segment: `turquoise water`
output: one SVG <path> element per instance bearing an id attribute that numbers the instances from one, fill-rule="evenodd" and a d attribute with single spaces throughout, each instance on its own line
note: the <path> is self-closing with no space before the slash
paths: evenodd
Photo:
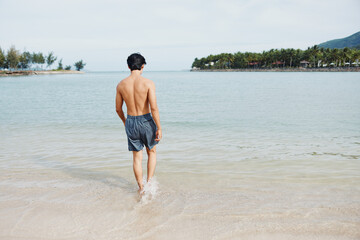
<path id="1" fill-rule="evenodd" d="M 275 238 L 300 236 L 304 239 L 336 237 L 340 239 L 355 239 L 359 237 L 360 211 L 360 73 L 258 73 L 144 72 L 144 76 L 153 80 L 156 84 L 157 98 L 163 130 L 163 139 L 158 146 L 158 161 L 152 199 L 148 201 L 139 200 L 136 193 L 136 184 L 132 171 L 131 155 L 128 151 L 124 128 L 115 111 L 115 89 L 118 82 L 129 74 L 124 72 L 97 72 L 75 75 L 53 75 L 0 78 L 0 216 L 15 216 L 10 220 L 0 217 L 0 236 L 56 239 L 54 235 L 76 239 L 80 236 L 107 240 L 121 235 L 124 239 L 155 237 L 167 240 L 175 231 L 180 240 L 186 237 L 228 239 L 266 234 Z M 59 225 L 68 230 L 63 232 L 53 226 L 60 208 L 65 208 L 72 214 L 72 219 L 64 215 Z M 34 225 L 51 230 L 34 234 Z M 89 206 L 97 206 L 98 210 L 94 212 L 85 211 Z M 134 232 L 130 228 L 140 224 L 142 228 Z M 107 226 L 98 221 L 110 222 Z M 29 219 L 35 219 L 32 225 Z M 82 229 L 75 235 L 76 229 Z"/>

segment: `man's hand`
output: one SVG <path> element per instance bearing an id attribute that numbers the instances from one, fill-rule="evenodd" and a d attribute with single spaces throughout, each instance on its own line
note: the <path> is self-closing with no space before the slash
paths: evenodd
<path id="1" fill-rule="evenodd" d="M 156 136 L 155 141 L 160 141 L 162 137 L 162 130 L 160 129 L 159 128 L 156 132 Z"/>

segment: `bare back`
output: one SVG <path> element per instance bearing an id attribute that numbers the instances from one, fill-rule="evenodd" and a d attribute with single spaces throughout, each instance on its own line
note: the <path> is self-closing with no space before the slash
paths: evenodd
<path id="1" fill-rule="evenodd" d="M 146 114 L 150 112 L 149 101 L 149 91 L 153 82 L 141 76 L 129 76 L 121 81 L 118 86 L 118 90 L 126 104 L 127 108 L 127 114 L 134 116 L 142 115 Z"/>
<path id="2" fill-rule="evenodd" d="M 127 114 L 133 116 L 138 116 L 147 114 L 151 112 L 153 118 L 158 129 L 157 131 L 158 141 L 160 140 L 162 135 L 161 132 L 160 118 L 156 100 L 155 85 L 152 81 L 141 76 L 142 71 L 133 70 L 130 76 L 126 78 L 119 82 L 116 89 L 116 111 L 121 119 L 125 126 L 126 118 L 122 109 L 123 102 L 125 102 L 127 109 Z"/>

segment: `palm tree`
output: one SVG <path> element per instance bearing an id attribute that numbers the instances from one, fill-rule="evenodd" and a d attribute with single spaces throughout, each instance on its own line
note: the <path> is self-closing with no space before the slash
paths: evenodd
<path id="1" fill-rule="evenodd" d="M 310 49 L 310 60 L 312 60 L 314 64 L 313 66 L 315 67 L 319 66 L 316 63 L 319 58 L 319 49 L 317 45 L 315 45 L 311 48 Z"/>
<path id="2" fill-rule="evenodd" d="M 329 48 L 323 49 L 325 48 L 321 48 L 323 58 L 322 58 L 324 63 L 328 65 L 330 64 L 331 54 L 331 52 Z"/>
<path id="3" fill-rule="evenodd" d="M 332 63 L 334 63 L 336 67 L 338 65 L 339 49 L 335 48 L 331 50 L 331 59 Z"/>
<path id="4" fill-rule="evenodd" d="M 289 67 L 292 67 L 294 58 L 295 58 L 295 50 L 292 48 L 288 49 L 287 50 L 287 55 L 289 59 Z"/>
<path id="5" fill-rule="evenodd" d="M 243 53 L 239 52 L 238 52 L 234 54 L 234 68 L 242 68 L 246 67 L 246 61 Z"/>
<path id="6" fill-rule="evenodd" d="M 351 51 L 351 62 L 359 62 L 360 56 L 360 50 L 354 49 Z"/>
<path id="7" fill-rule="evenodd" d="M 351 50 L 347 47 L 346 47 L 342 49 L 341 56 L 343 60 L 343 64 L 344 66 L 346 62 L 350 60 L 351 56 Z"/>

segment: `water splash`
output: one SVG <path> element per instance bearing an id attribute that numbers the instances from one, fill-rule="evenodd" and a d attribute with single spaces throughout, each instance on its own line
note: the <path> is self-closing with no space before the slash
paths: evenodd
<path id="1" fill-rule="evenodd" d="M 148 203 L 156 197 L 159 187 L 159 185 L 156 179 L 156 177 L 151 178 L 147 183 L 145 178 L 143 179 L 144 185 L 143 189 L 140 194 L 140 203 L 142 204 L 146 204 Z"/>

